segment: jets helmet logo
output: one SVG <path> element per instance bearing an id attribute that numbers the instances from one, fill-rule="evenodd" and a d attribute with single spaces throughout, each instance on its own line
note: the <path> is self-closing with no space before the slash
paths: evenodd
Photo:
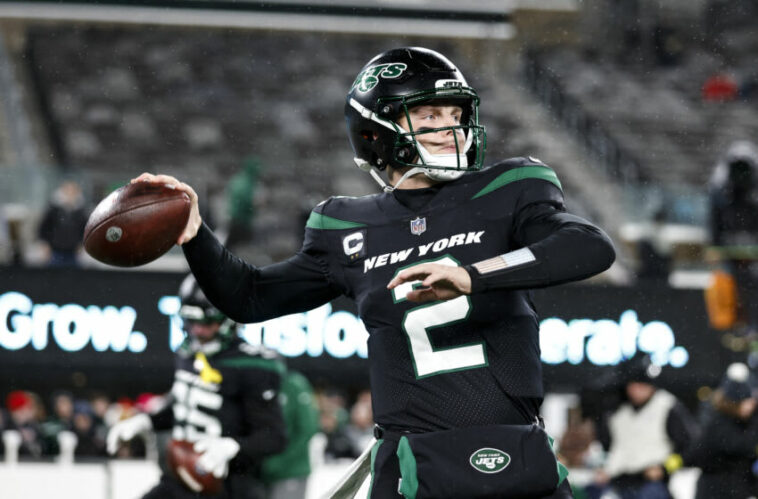
<path id="1" fill-rule="evenodd" d="M 379 78 L 392 79 L 399 77 L 407 68 L 406 63 L 384 63 L 367 68 L 359 74 L 353 84 L 352 88 L 357 88 L 359 92 L 364 93 L 374 88 L 379 82 Z"/>
<path id="2" fill-rule="evenodd" d="M 498 449 L 490 448 L 483 448 L 474 452 L 470 458 L 470 463 L 474 469 L 481 472 L 490 474 L 499 472 L 506 468 L 511 463 L 511 457 L 506 453 Z"/>

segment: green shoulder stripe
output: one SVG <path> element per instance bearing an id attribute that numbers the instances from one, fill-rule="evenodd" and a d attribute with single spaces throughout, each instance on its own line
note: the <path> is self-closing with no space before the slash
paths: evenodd
<path id="1" fill-rule="evenodd" d="M 244 356 L 238 357 L 218 360 L 212 364 L 216 366 L 254 368 L 258 368 L 283 374 L 286 369 L 283 363 L 275 360 L 253 357 Z"/>
<path id="2" fill-rule="evenodd" d="M 331 230 L 348 229 L 361 227 L 365 227 L 367 224 L 342 220 L 317 213 L 314 210 L 310 215 L 305 226 L 308 228 Z"/>
<path id="3" fill-rule="evenodd" d="M 496 178 L 471 198 L 476 199 L 504 186 L 517 181 L 531 178 L 545 180 L 552 183 L 562 190 L 561 184 L 557 176 L 553 170 L 548 167 L 539 165 L 529 165 L 516 168 L 503 173 Z"/>

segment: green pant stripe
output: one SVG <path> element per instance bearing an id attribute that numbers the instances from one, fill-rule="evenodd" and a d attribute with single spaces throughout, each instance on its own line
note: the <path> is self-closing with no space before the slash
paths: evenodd
<path id="1" fill-rule="evenodd" d="M 418 491 L 417 465 L 415 457 L 408 441 L 407 437 L 401 437 L 398 443 L 397 451 L 396 451 L 399 461 L 400 470 L 402 479 L 399 491 L 407 499 L 415 499 Z"/>

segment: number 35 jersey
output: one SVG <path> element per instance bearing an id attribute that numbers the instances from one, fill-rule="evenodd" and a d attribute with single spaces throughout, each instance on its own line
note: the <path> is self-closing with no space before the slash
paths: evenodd
<path id="1" fill-rule="evenodd" d="M 175 354 L 175 375 L 169 404 L 151 416 L 155 429 L 172 429 L 172 438 L 194 442 L 209 437 L 231 437 L 240 444 L 240 452 L 231 463 L 231 473 L 243 472 L 263 457 L 281 451 L 286 443 L 286 431 L 278 397 L 282 375 L 285 370 L 284 364 L 271 351 L 245 343 L 240 338 L 235 338 L 218 352 L 206 355 L 184 347 L 190 343 L 186 341 Z"/>
<path id="2" fill-rule="evenodd" d="M 428 189 L 401 191 L 357 198 L 333 197 L 316 207 L 308 220 L 303 253 L 321 263 L 333 286 L 356 302 L 359 314 L 369 333 L 369 359 L 374 415 L 378 424 L 421 431 L 499 423 L 522 423 L 534 416 L 543 393 L 537 316 L 527 290 L 495 289 L 449 300 L 422 304 L 409 302 L 404 295 L 420 283 L 406 283 L 389 291 L 387 284 L 400 270 L 426 261 L 447 265 L 468 265 L 522 248 L 528 243 L 529 207 L 542 204 L 559 211 L 564 210 L 561 186 L 555 173 L 541 162 L 516 158 Z M 536 399 L 521 421 L 514 419 L 514 402 Z"/>

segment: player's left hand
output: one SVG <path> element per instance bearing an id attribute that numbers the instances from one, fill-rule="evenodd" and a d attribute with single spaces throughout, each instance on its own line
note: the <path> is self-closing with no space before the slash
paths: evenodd
<path id="1" fill-rule="evenodd" d="M 228 462 L 237 455 L 240 449 L 239 443 L 234 439 L 227 437 L 208 437 L 196 442 L 193 448 L 197 452 L 202 453 L 197 462 L 198 466 L 206 471 L 211 473 L 218 478 L 224 478 L 228 472 Z"/>
<path id="2" fill-rule="evenodd" d="M 402 270 L 388 284 L 388 289 L 393 289 L 405 282 L 420 281 L 422 288 L 415 289 L 407 293 L 406 299 L 413 302 L 426 302 L 442 300 L 449 300 L 471 292 L 471 277 L 463 267 L 429 263 L 424 263 Z"/>

